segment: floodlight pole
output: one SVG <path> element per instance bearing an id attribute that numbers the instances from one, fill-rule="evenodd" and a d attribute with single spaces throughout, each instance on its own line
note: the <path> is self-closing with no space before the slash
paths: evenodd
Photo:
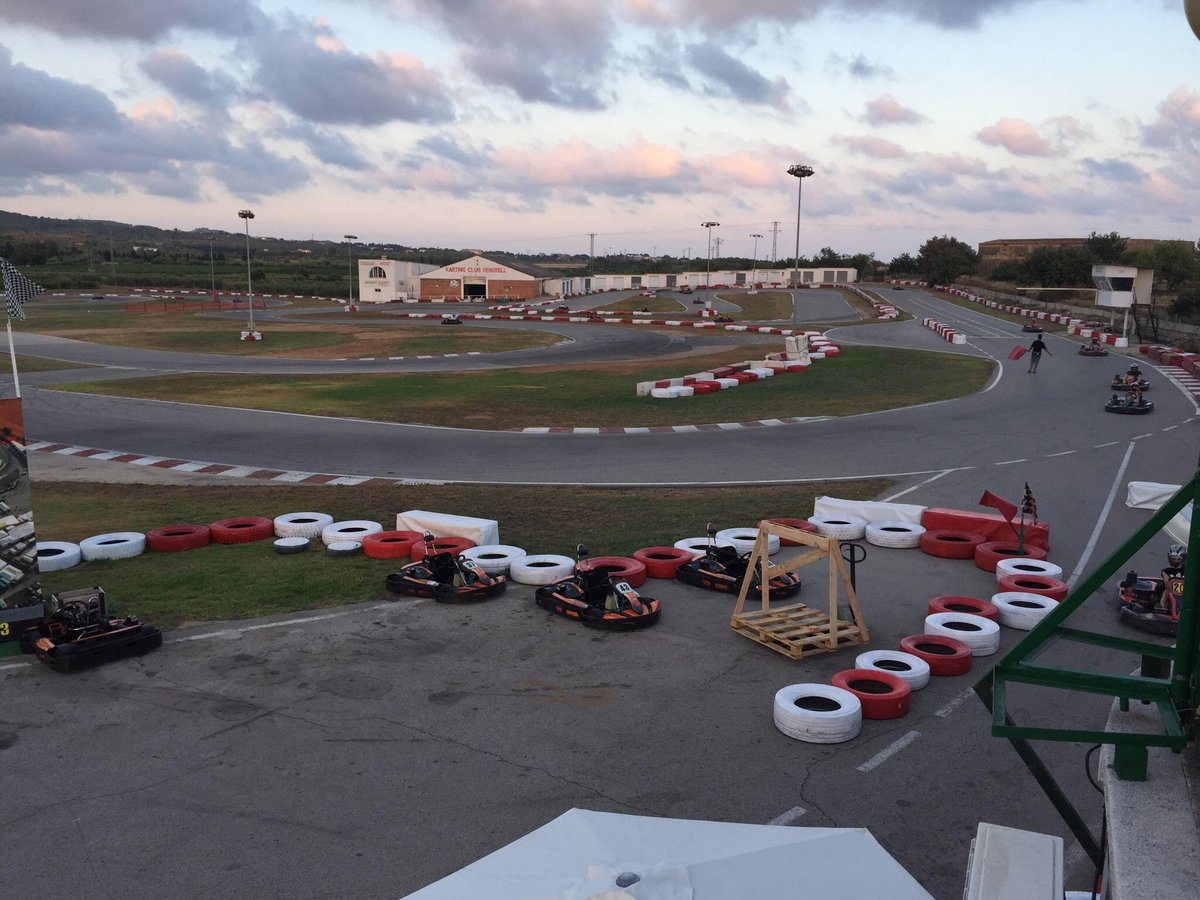
<path id="1" fill-rule="evenodd" d="M 798 263 L 799 257 L 800 221 L 803 179 L 813 175 L 814 171 L 811 167 L 797 164 L 788 168 L 787 173 L 797 178 L 798 182 L 798 195 L 795 251 L 793 275 L 797 280 L 796 286 L 799 287 L 799 267 Z"/>
<path id="2" fill-rule="evenodd" d="M 358 239 L 357 235 L 347 234 L 343 236 L 348 241 L 348 272 L 350 289 L 349 302 L 351 306 L 354 302 L 354 279 L 352 255 L 352 242 Z"/>
<path id="3" fill-rule="evenodd" d="M 720 222 L 710 221 L 702 222 L 702 227 L 707 228 L 708 240 L 707 258 L 706 281 L 706 300 L 711 300 L 711 269 L 712 247 L 711 228 L 719 226 Z"/>
<path id="4" fill-rule="evenodd" d="M 253 219 L 255 215 L 253 211 L 246 209 L 238 211 L 238 216 L 245 221 L 247 274 L 249 313 L 249 331 L 251 340 L 254 340 L 253 301 L 249 233 L 249 220 Z"/>
<path id="5" fill-rule="evenodd" d="M 752 276 L 751 280 L 752 288 L 756 283 L 756 272 L 757 250 L 757 240 L 764 236 L 761 234 L 755 233 L 750 235 L 754 240 L 754 247 L 752 255 Z"/>

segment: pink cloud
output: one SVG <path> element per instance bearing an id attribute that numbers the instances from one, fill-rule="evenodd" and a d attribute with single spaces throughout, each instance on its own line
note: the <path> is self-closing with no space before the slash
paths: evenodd
<path id="1" fill-rule="evenodd" d="M 1159 105 L 1157 118 L 1143 129 L 1143 138 L 1148 145 L 1159 148 L 1190 150 L 1200 143 L 1200 93 L 1180 85 Z"/>
<path id="2" fill-rule="evenodd" d="M 1000 146 L 1017 156 L 1049 157 L 1057 154 L 1051 143 L 1040 135 L 1030 123 L 1020 119 L 1002 118 L 995 123 L 980 130 L 976 136 L 981 142 L 993 146 Z"/>
<path id="3" fill-rule="evenodd" d="M 594 147 L 575 137 L 545 153 L 508 147 L 497 149 L 493 161 L 510 173 L 543 185 L 568 185 L 582 183 L 613 182 L 651 182 L 669 179 L 679 174 L 681 162 L 678 152 L 662 144 L 652 144 L 640 138 L 630 145 L 611 149 Z"/>
<path id="4" fill-rule="evenodd" d="M 907 157 L 909 153 L 903 146 L 887 139 L 877 137 L 861 135 L 857 136 L 842 136 L 834 137 L 832 141 L 847 147 L 851 151 L 861 155 L 878 159 L 895 159 Z"/>
<path id="5" fill-rule="evenodd" d="M 925 117 L 910 108 L 904 106 L 890 94 L 884 94 L 879 97 L 867 102 L 865 111 L 861 119 L 872 126 L 895 124 L 911 124 L 923 121 Z"/>

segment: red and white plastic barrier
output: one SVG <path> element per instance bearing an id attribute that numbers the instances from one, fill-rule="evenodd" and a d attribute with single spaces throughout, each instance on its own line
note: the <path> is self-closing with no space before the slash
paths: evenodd
<path id="1" fill-rule="evenodd" d="M 931 317 L 925 317 L 922 321 L 922 325 L 933 330 L 941 337 L 952 344 L 966 344 L 966 338 L 963 334 Z"/>

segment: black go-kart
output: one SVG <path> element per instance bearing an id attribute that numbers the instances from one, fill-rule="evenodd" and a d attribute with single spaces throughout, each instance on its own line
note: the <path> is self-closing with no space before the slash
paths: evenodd
<path id="1" fill-rule="evenodd" d="M 707 527 L 709 541 L 706 553 L 690 562 L 682 564 L 676 571 L 677 579 L 686 584 L 720 592 L 738 593 L 750 563 L 750 552 L 739 554 L 735 547 L 716 546 L 716 529 L 710 522 Z M 772 577 L 768 583 L 768 597 L 772 601 L 790 598 L 801 590 L 801 579 L 793 571 Z M 761 573 L 757 564 L 751 574 L 751 586 L 756 595 L 761 593 Z"/>
<path id="2" fill-rule="evenodd" d="M 442 315 L 441 322 L 442 325 L 459 325 L 463 324 L 462 318 L 455 314 Z"/>
<path id="3" fill-rule="evenodd" d="M 162 646 L 162 630 L 157 626 L 141 622 L 135 615 L 117 619 L 109 616 L 104 592 L 99 586 L 53 594 L 51 603 L 58 608 L 39 625 L 28 628 L 21 634 L 20 643 L 22 652 L 35 653 L 40 660 L 59 672 L 68 672 L 128 656 L 142 654 Z"/>
<path id="4" fill-rule="evenodd" d="M 459 603 L 487 600 L 503 593 L 508 585 L 505 575 L 488 573 L 473 560 L 447 551 L 435 552 L 434 543 L 436 539 L 432 533 L 425 532 L 423 536 L 426 553 L 422 559 L 407 565 L 385 578 L 386 588 L 391 593 L 432 599 L 445 603 Z"/>
<path id="5" fill-rule="evenodd" d="M 1142 391 L 1149 390 L 1151 385 L 1145 378 L 1140 378 L 1126 380 L 1125 376 L 1118 375 L 1113 378 L 1110 386 L 1113 391 L 1129 391 L 1135 387 Z"/>
<path id="6" fill-rule="evenodd" d="M 1139 395 L 1129 394 L 1122 396 L 1113 394 L 1105 406 L 1105 411 L 1116 414 L 1137 415 L 1146 414 L 1153 411 L 1154 403 Z"/>
<path id="7" fill-rule="evenodd" d="M 1081 345 L 1079 349 L 1079 355 L 1094 357 L 1104 357 L 1108 356 L 1109 352 L 1103 345 L 1095 344 Z"/>
<path id="8" fill-rule="evenodd" d="M 587 548 L 580 543 L 577 547 L 577 562 L 575 574 L 569 578 L 538 588 L 535 594 L 535 603 L 540 607 L 554 613 L 580 621 L 586 626 L 604 630 L 625 631 L 648 627 L 658 622 L 661 615 L 661 605 L 659 600 L 641 595 L 625 581 L 614 578 L 608 570 L 587 563 Z"/>
<path id="9" fill-rule="evenodd" d="M 1023 325 L 1022 331 L 1028 333 L 1040 333 L 1044 331 L 1044 327 L 1040 325 L 1031 322 Z"/>
<path id="10" fill-rule="evenodd" d="M 1140 629 L 1153 633 L 1173 636 L 1177 633 L 1184 583 L 1183 577 L 1161 578 L 1139 578 L 1136 571 L 1130 570 L 1118 587 L 1119 615 L 1122 621 Z"/>

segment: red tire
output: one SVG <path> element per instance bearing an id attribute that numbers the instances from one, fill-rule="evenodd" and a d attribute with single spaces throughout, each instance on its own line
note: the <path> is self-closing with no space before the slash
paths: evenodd
<path id="1" fill-rule="evenodd" d="M 212 540 L 210 528 L 206 525 L 176 524 L 154 529 L 146 533 L 146 545 L 149 550 L 160 552 L 178 552 L 200 548 L 208 545 Z"/>
<path id="2" fill-rule="evenodd" d="M 833 686 L 849 691 L 860 700 L 863 719 L 894 719 L 902 716 L 910 710 L 912 690 L 908 682 L 891 672 L 869 669 L 851 669 L 836 673 L 830 681 Z"/>
<path id="3" fill-rule="evenodd" d="M 998 621 L 999 610 L 992 602 L 967 596 L 957 595 L 946 595 L 933 598 L 929 603 L 927 613 L 930 614 L 950 612 L 977 615 L 994 621 Z"/>
<path id="4" fill-rule="evenodd" d="M 1043 549 L 1025 544 L 1020 549 L 1016 541 L 986 541 L 976 546 L 974 553 L 975 564 L 978 568 L 995 573 L 998 562 L 1003 559 L 1022 557 L 1038 560 L 1046 560 L 1047 552 Z"/>
<path id="5" fill-rule="evenodd" d="M 765 520 L 767 521 L 793 528 L 810 533 L 818 533 L 817 527 L 806 519 L 788 518 L 770 518 Z M 781 546 L 802 546 L 798 542 L 780 537 L 780 542 Z"/>
<path id="6" fill-rule="evenodd" d="M 647 574 L 647 568 L 643 562 L 634 558 L 618 556 L 589 557 L 584 564 L 593 569 L 604 569 L 612 578 L 625 581 L 633 588 L 641 586 L 645 581 Z"/>
<path id="7" fill-rule="evenodd" d="M 983 535 L 973 532 L 944 529 L 930 529 L 920 536 L 920 546 L 922 551 L 931 556 L 950 559 L 973 559 L 975 548 L 986 540 Z"/>
<path id="8" fill-rule="evenodd" d="M 448 552 L 456 556 L 464 550 L 476 546 L 474 542 L 466 538 L 449 536 L 436 538 L 432 543 L 433 553 Z M 426 554 L 426 546 L 424 540 L 418 539 L 412 543 L 410 550 L 410 556 L 413 561 L 418 561 L 424 558 Z"/>
<path id="9" fill-rule="evenodd" d="M 414 542 L 422 538 L 424 534 L 413 531 L 383 531 L 364 535 L 361 542 L 364 555 L 370 558 L 381 559 L 393 559 L 409 557 Z"/>
<path id="10" fill-rule="evenodd" d="M 973 660 L 971 649 L 964 643 L 956 639 L 937 635 L 918 634 L 903 638 L 900 642 L 900 649 L 924 660 L 930 667 L 931 674 L 935 676 L 955 676 L 965 674 L 970 670 Z"/>
<path id="11" fill-rule="evenodd" d="M 645 565 L 645 575 L 651 578 L 668 579 L 675 579 L 679 566 L 693 559 L 693 555 L 688 551 L 673 547 L 650 547 L 634 551 L 633 558 Z"/>
<path id="12" fill-rule="evenodd" d="M 234 517 L 212 523 L 209 527 L 213 542 L 221 544 L 236 544 L 253 542 L 274 536 L 273 519 L 261 517 Z"/>
<path id="13" fill-rule="evenodd" d="M 1038 574 L 1017 574 L 1003 576 L 998 582 L 998 588 L 1000 592 L 1022 591 L 1048 597 L 1056 601 L 1062 601 L 1069 591 L 1069 586 L 1061 580 Z"/>

